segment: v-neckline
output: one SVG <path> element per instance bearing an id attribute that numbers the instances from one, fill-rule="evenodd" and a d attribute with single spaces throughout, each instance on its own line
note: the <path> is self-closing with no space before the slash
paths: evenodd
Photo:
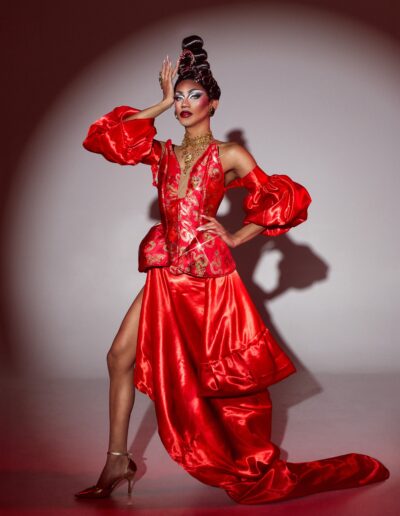
<path id="1" fill-rule="evenodd" d="M 189 179 L 193 170 L 194 170 L 198 163 L 204 156 L 209 150 L 211 146 L 215 144 L 215 141 L 211 141 L 208 145 L 203 152 L 197 159 L 192 166 L 189 172 L 188 173 Z M 178 183 L 180 180 L 180 178 L 183 172 L 179 161 L 174 149 L 174 146 L 171 140 L 171 150 L 174 157 L 179 170 L 179 174 Z"/>

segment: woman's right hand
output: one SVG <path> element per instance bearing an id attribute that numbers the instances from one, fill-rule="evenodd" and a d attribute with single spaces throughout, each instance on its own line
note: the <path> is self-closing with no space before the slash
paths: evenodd
<path id="1" fill-rule="evenodd" d="M 176 74 L 179 66 L 179 57 L 174 68 L 172 68 L 172 63 L 167 55 L 167 58 L 163 60 L 162 67 L 160 73 L 160 85 L 162 89 L 163 93 L 163 101 L 168 102 L 171 106 L 174 102 L 174 94 L 173 83 L 172 81 Z"/>

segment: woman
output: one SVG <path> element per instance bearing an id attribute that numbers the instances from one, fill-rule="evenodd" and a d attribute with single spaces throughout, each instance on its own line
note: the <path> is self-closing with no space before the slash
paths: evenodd
<path id="1" fill-rule="evenodd" d="M 229 249 L 243 244 L 257 235 L 276 236 L 305 221 L 311 198 L 307 190 L 287 176 L 265 174 L 248 151 L 237 143 L 215 140 L 210 129 L 210 120 L 218 106 L 220 90 L 210 68 L 201 37 L 191 36 L 183 40 L 181 53 L 174 68 L 168 57 L 164 59 L 159 79 L 163 94 L 162 102 L 141 111 L 127 106 L 120 106 L 93 123 L 83 144 L 85 148 L 121 165 L 147 164 L 151 166 L 153 182 L 158 191 L 161 222 L 152 227 L 139 246 L 139 270 L 147 273 L 145 285 L 126 314 L 107 357 L 110 380 L 110 433 L 107 460 L 97 484 L 76 494 L 80 498 L 107 497 L 119 483 L 127 479 L 129 493 L 136 468 L 127 450 L 128 423 L 134 400 L 134 386 L 149 396 L 155 404 L 160 437 L 169 454 L 192 475 L 204 483 L 223 488 L 232 499 L 242 504 L 257 504 L 303 496 L 322 491 L 360 486 L 386 479 L 390 473 L 379 461 L 366 455 L 353 453 L 312 462 L 292 463 L 279 459 L 280 448 L 270 442 L 271 406 L 267 387 L 293 373 L 296 369 L 264 324 L 238 274 Z M 234 233 L 229 232 L 214 218 L 226 188 L 242 186 L 248 190 L 243 206 L 245 214 L 243 227 Z M 169 138 L 165 143 L 155 139 L 154 119 L 173 105 L 177 119 L 185 129 L 182 146 L 174 146 Z"/>

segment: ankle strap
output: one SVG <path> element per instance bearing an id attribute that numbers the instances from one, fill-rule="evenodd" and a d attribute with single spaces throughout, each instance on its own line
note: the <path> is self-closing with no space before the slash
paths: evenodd
<path id="1" fill-rule="evenodd" d="M 108 456 L 109 455 L 122 456 L 126 456 L 130 457 L 131 455 L 131 453 L 129 452 L 123 452 L 111 451 L 107 451 Z"/>

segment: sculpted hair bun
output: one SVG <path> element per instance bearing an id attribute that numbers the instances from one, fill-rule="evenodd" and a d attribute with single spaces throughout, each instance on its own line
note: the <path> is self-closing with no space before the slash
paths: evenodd
<path id="1" fill-rule="evenodd" d="M 192 35 L 182 39 L 182 51 L 178 68 L 178 76 L 175 84 L 175 88 L 180 81 L 187 79 L 194 80 L 203 86 L 207 93 L 210 99 L 219 99 L 221 94 L 220 89 L 212 74 L 210 65 L 207 59 L 208 55 L 206 51 L 203 47 L 204 41 L 200 36 Z"/>

